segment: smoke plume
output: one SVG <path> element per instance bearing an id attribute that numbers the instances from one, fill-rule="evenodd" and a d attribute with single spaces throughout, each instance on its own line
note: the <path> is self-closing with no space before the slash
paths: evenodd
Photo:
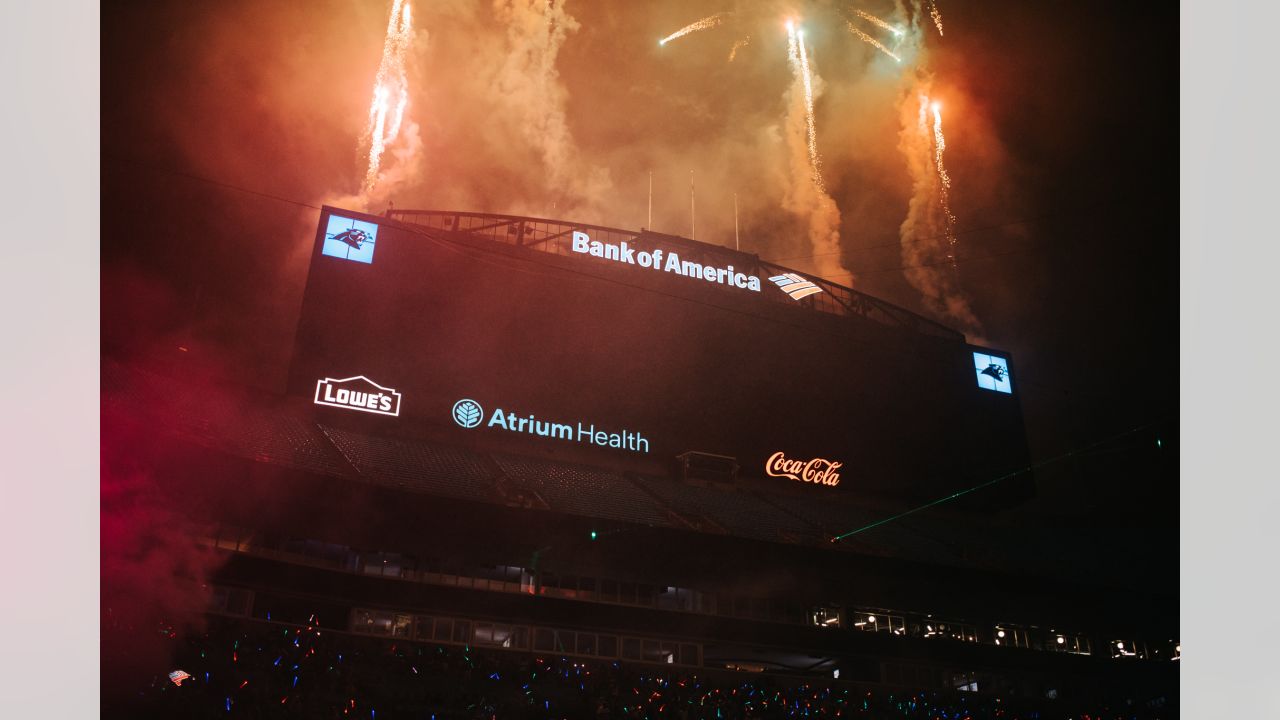
<path id="1" fill-rule="evenodd" d="M 805 224 L 812 254 L 810 265 L 814 274 L 842 284 L 852 284 L 852 275 L 840 265 L 840 211 L 823 186 L 816 151 L 813 147 L 811 103 L 821 96 L 824 88 L 822 78 L 811 70 L 809 62 L 791 61 L 793 80 L 785 95 L 786 101 L 785 135 L 790 182 L 783 197 L 782 207 L 802 219 Z"/>
<path id="2" fill-rule="evenodd" d="M 568 216 L 584 213 L 598 219 L 601 201 L 612 185 L 607 169 L 585 166 L 572 135 L 566 115 L 568 93 L 560 78 L 557 63 L 561 48 L 570 34 L 580 30 L 580 24 L 565 9 L 563 0 L 494 0 L 495 19 L 505 28 L 505 41 L 500 63 L 491 68 L 485 82 L 496 105 L 495 111 L 505 124 L 516 130 L 524 145 L 535 154 L 555 212 Z M 540 207 L 516 208 L 536 215 L 551 209 L 544 204 Z"/>
<path id="3" fill-rule="evenodd" d="M 955 281 L 952 240 L 954 231 L 942 200 L 944 191 L 936 162 L 936 145 L 929 108 L 932 77 L 926 70 L 915 71 L 902 96 L 899 109 L 902 126 L 899 136 L 899 147 L 906 161 L 913 191 L 908 204 L 908 212 L 900 227 L 904 276 L 918 290 L 932 311 L 961 324 L 963 330 L 970 334 L 981 332 L 981 326 Z"/>

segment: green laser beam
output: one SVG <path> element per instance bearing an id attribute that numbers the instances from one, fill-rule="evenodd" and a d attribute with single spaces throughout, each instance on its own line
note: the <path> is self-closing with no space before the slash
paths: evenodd
<path id="1" fill-rule="evenodd" d="M 1131 429 L 1059 455 L 1027 466 L 996 478 L 931 501 L 925 504 L 877 521 L 832 538 L 831 543 L 839 542 L 845 538 L 874 528 L 915 513 L 944 503 L 1011 478 L 1060 461 L 1092 449 L 1100 445 L 1116 440 L 1152 427 L 1157 424 L 1153 422 Z"/>

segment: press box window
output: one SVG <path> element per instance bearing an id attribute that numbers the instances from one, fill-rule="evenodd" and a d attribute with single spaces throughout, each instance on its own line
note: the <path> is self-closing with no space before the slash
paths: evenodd
<path id="1" fill-rule="evenodd" d="M 973 353 L 976 377 L 978 386 L 984 389 L 1007 394 L 1011 394 L 1012 390 L 1007 359 L 996 356 L 978 352 Z"/>
<path id="2" fill-rule="evenodd" d="M 326 226 L 322 254 L 329 256 L 365 263 L 372 263 L 378 229 L 377 225 L 337 215 L 331 215 Z"/>
<path id="3" fill-rule="evenodd" d="M 815 626 L 824 627 L 832 627 L 837 628 L 841 627 L 840 610 L 837 608 L 820 606 L 813 609 L 811 613 L 811 624 Z"/>

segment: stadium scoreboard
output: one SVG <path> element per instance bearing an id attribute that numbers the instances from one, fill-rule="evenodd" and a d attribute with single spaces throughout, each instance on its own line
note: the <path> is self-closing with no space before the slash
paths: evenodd
<path id="1" fill-rule="evenodd" d="M 804 306 L 825 286 L 801 273 L 766 270 L 751 255 L 685 240 L 678 244 L 610 237 L 582 225 L 535 249 L 325 206 L 321 212 L 298 326 L 289 383 L 291 393 L 309 398 L 329 422 L 367 422 L 370 432 L 406 436 L 425 431 L 438 440 L 622 468 L 651 469 L 689 450 L 736 458 L 745 474 L 813 485 L 813 492 L 858 491 L 923 495 L 1027 464 L 1026 442 L 1008 354 L 850 317 L 829 317 Z"/>

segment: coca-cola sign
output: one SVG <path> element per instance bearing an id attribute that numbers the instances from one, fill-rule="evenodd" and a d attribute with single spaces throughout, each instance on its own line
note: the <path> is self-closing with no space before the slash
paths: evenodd
<path id="1" fill-rule="evenodd" d="M 822 458 L 815 458 L 807 460 L 788 459 L 783 452 L 779 451 L 770 456 L 766 462 L 765 469 L 767 475 L 771 477 L 783 477 L 797 481 L 834 486 L 840 483 L 840 476 L 838 470 L 842 467 L 843 463 Z"/>

